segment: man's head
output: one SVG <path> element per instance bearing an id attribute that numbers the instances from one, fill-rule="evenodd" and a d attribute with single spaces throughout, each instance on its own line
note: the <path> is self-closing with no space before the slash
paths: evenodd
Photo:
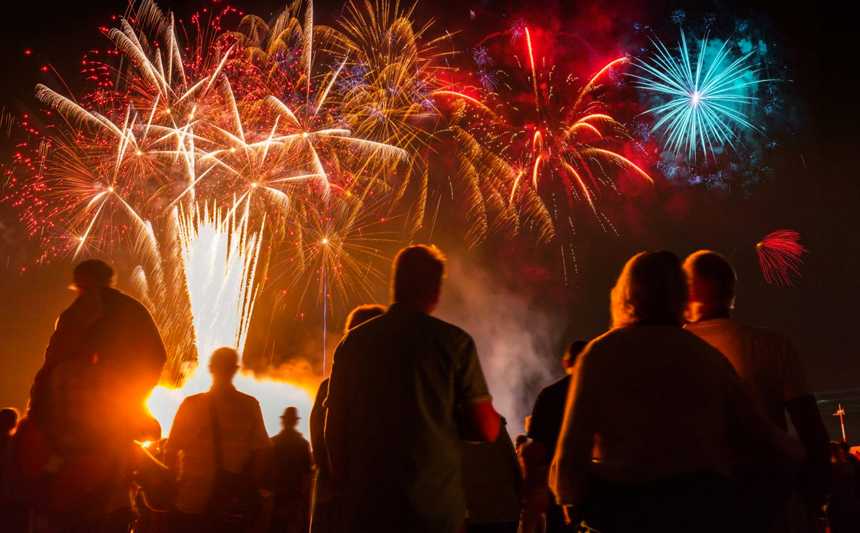
<path id="1" fill-rule="evenodd" d="M 81 292 L 93 287 L 109 287 L 115 284 L 115 271 L 111 266 L 101 260 L 91 259 L 80 263 L 73 269 L 73 281 L 70 287 Z"/>
<path id="2" fill-rule="evenodd" d="M 297 424 L 300 419 L 297 408 L 292 406 L 286 408 L 281 417 L 282 424 L 284 428 L 294 428 Z"/>
<path id="3" fill-rule="evenodd" d="M 391 296 L 393 302 L 406 304 L 429 314 L 433 311 L 438 303 L 441 289 L 441 283 L 445 273 L 446 260 L 441 251 L 434 246 L 418 245 L 404 248 L 397 255 L 394 261 L 392 271 Z"/>
<path id="4" fill-rule="evenodd" d="M 688 256 L 684 263 L 683 267 L 687 275 L 689 284 L 689 299 L 691 320 L 696 321 L 703 316 L 728 316 L 734 304 L 736 281 L 736 273 L 728 261 L 721 254 L 708 250 L 700 250 Z"/>
<path id="5" fill-rule="evenodd" d="M 368 304 L 359 306 L 353 309 L 348 316 L 345 324 L 344 333 L 371 319 L 381 315 L 386 312 L 385 306 L 374 304 Z"/>
<path id="6" fill-rule="evenodd" d="M 682 325 L 688 290 L 685 274 L 678 258 L 674 253 L 667 251 L 658 252 L 642 252 L 632 257 L 625 265 L 611 293 L 611 309 L 613 328 L 642 324 Z"/>
<path id="7" fill-rule="evenodd" d="M 565 371 L 570 371 L 574 366 L 579 355 L 587 345 L 587 341 L 579 340 L 571 342 L 566 348 L 562 360 L 562 364 Z"/>
<path id="8" fill-rule="evenodd" d="M 213 377 L 216 382 L 231 382 L 239 367 L 239 353 L 233 348 L 227 347 L 223 347 L 215 350 L 210 358 L 209 369 Z"/>

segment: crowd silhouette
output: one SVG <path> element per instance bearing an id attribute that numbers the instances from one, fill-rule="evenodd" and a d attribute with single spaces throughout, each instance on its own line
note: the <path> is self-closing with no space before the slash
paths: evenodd
<path id="1" fill-rule="evenodd" d="M 211 390 L 184 399 L 166 439 L 144 406 L 167 358 L 153 319 L 143 305 L 114 288 L 115 270 L 100 260 L 87 260 L 74 269 L 72 287 L 79 295 L 58 320 L 22 418 L 15 409 L 0 410 L 0 531 L 12 533 L 517 533 L 597 532 L 601 533 L 860 532 L 860 462 L 846 443 L 829 442 L 801 357 L 785 334 L 736 322 L 733 315 L 737 277 L 730 263 L 717 252 L 702 250 L 682 261 L 670 251 L 639 252 L 625 264 L 610 297 L 611 327 L 592 341 L 571 341 L 562 357 L 563 377 L 540 390 L 523 434 L 511 439 L 505 419 L 496 412 L 474 341 L 466 331 L 433 316 L 442 295 L 447 260 L 435 246 L 415 245 L 400 250 L 392 264 L 390 305 L 362 305 L 349 314 L 329 378 L 320 384 L 310 416 L 310 443 L 295 429 L 302 412 L 284 405 L 281 433 L 267 435 L 258 400 L 235 389 L 232 382 L 242 360 L 235 348 L 221 347 L 210 356 Z"/>

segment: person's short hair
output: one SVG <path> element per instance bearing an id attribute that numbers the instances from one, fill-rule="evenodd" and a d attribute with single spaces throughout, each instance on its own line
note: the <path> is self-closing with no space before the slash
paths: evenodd
<path id="1" fill-rule="evenodd" d="M 639 324 L 660 323 L 682 323 L 683 315 L 687 303 L 688 289 L 686 278 L 679 259 L 674 253 L 667 251 L 642 252 L 632 257 L 625 265 L 611 293 L 611 311 L 613 328 Z"/>
<path id="2" fill-rule="evenodd" d="M 19 416 L 17 409 L 9 407 L 7 408 L 0 409 L 0 432 L 7 434 L 17 427 Z"/>
<path id="3" fill-rule="evenodd" d="M 240 358 L 237 350 L 231 347 L 222 347 L 215 350 L 210 357 L 209 366 L 211 372 L 220 374 L 235 373 L 239 366 L 239 362 Z"/>
<path id="4" fill-rule="evenodd" d="M 708 250 L 700 250 L 688 256 L 684 262 L 683 267 L 689 278 L 690 283 L 695 289 L 691 295 L 697 302 L 726 304 L 731 305 L 734 299 L 737 277 L 734 269 L 724 256 L 716 252 Z"/>
<path id="5" fill-rule="evenodd" d="M 378 304 L 367 304 L 356 307 L 352 310 L 347 317 L 344 329 L 344 333 L 371 319 L 386 313 L 386 307 Z"/>
<path id="6" fill-rule="evenodd" d="M 420 303 L 430 294 L 439 290 L 446 268 L 446 258 L 436 246 L 416 245 L 403 248 L 395 258 L 392 270 L 392 300 L 396 302 L 409 303 Z"/>
<path id="7" fill-rule="evenodd" d="M 112 267 L 103 261 L 96 259 L 91 259 L 79 263 L 73 270 L 73 285 L 80 288 L 91 286 L 114 286 L 116 273 Z"/>
<path id="8" fill-rule="evenodd" d="M 574 365 L 578 356 L 584 349 L 587 346 L 588 342 L 583 340 L 577 340 L 570 343 L 566 348 L 562 358 L 562 363 L 564 368 L 572 368 Z"/>

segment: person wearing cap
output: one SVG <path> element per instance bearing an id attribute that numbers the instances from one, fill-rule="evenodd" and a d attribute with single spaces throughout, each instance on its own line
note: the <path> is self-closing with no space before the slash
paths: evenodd
<path id="1" fill-rule="evenodd" d="M 14 460 L 22 505 L 53 527 L 63 531 L 127 531 L 133 517 L 130 498 L 131 476 L 135 461 L 135 441 L 151 440 L 160 437 L 160 426 L 147 412 L 145 401 L 157 383 L 166 359 L 166 351 L 158 330 L 148 310 L 138 301 L 114 288 L 115 272 L 108 264 L 98 260 L 87 260 L 74 267 L 72 288 L 77 292 L 77 298 L 60 316 L 45 352 L 44 363 L 35 378 L 26 415 L 17 430 Z"/>
<path id="2" fill-rule="evenodd" d="M 167 358 L 165 347 L 153 318 L 144 305 L 114 287 L 116 275 L 114 269 L 103 261 L 92 259 L 78 264 L 73 271 L 73 282 L 69 287 L 78 293 L 77 299 L 60 316 L 45 352 L 45 360 L 32 385 L 27 417 L 50 432 L 58 424 L 63 432 L 69 425 L 91 416 L 90 407 L 57 392 L 71 384 L 80 384 L 80 369 L 98 369 L 90 378 L 105 388 L 104 395 L 109 401 L 93 400 L 101 418 L 113 433 L 121 427 L 129 431 L 135 440 L 152 440 L 160 437 L 153 425 L 154 420 L 147 416 L 144 403 L 157 383 Z"/>
<path id="3" fill-rule="evenodd" d="M 310 516 L 310 499 L 313 465 L 310 444 L 296 428 L 300 419 L 297 408 L 291 406 L 286 408 L 281 417 L 283 431 L 272 438 L 273 446 L 271 461 L 269 488 L 274 494 L 274 509 L 271 533 L 295 533 L 308 531 Z"/>

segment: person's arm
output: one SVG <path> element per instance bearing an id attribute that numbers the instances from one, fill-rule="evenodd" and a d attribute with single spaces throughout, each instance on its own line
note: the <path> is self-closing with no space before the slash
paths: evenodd
<path id="1" fill-rule="evenodd" d="M 806 450 L 806 454 L 801 469 L 801 483 L 800 490 L 803 497 L 810 505 L 818 508 L 825 503 L 828 491 L 828 475 L 830 462 L 829 443 L 829 437 L 822 421 L 815 398 L 812 394 L 787 401 L 785 405 L 800 440 Z"/>
<path id="2" fill-rule="evenodd" d="M 273 444 L 266 431 L 262 413 L 259 403 L 255 400 L 252 418 L 252 422 L 250 436 L 250 442 L 252 453 L 251 459 L 252 463 L 252 471 L 257 487 L 260 488 L 264 487 L 267 471 L 268 473 Z"/>
<path id="3" fill-rule="evenodd" d="M 454 383 L 457 404 L 461 407 L 463 417 L 461 430 L 466 440 L 494 442 L 498 436 L 501 423 L 500 415 L 495 411 L 473 339 L 469 335 L 462 332 L 461 344 L 456 348 L 454 353 L 455 367 Z"/>
<path id="4" fill-rule="evenodd" d="M 179 455 L 180 451 L 187 445 L 186 441 L 190 429 L 189 424 L 193 418 L 190 413 L 191 409 L 189 405 L 188 400 L 184 400 L 181 404 L 174 419 L 169 436 L 165 445 L 164 450 L 163 464 L 168 468 L 178 477 L 181 472 L 181 467 Z"/>
<path id="5" fill-rule="evenodd" d="M 325 433 L 325 439 L 329 463 L 331 470 L 332 478 L 336 487 L 341 486 L 347 477 L 348 473 L 347 446 L 347 422 L 345 410 L 339 406 L 329 406 L 326 412 Z"/>
<path id="6" fill-rule="evenodd" d="M 806 371 L 806 367 L 802 358 L 790 340 L 786 336 L 783 349 L 785 360 L 783 391 L 784 404 L 806 453 L 800 470 L 800 492 L 804 499 L 811 505 L 818 508 L 825 502 L 828 490 L 828 475 L 830 467 L 829 436 L 824 426 Z"/>
<path id="7" fill-rule="evenodd" d="M 591 350 L 589 346 L 579 357 L 574 369 L 568 394 L 562 426 L 554 457 L 551 464 L 549 476 L 549 485 L 559 505 L 573 507 L 580 505 L 584 500 L 588 489 L 587 481 L 591 465 L 598 418 L 600 401 L 593 392 L 601 389 L 598 375 L 591 371 Z"/>
<path id="8" fill-rule="evenodd" d="M 325 418 L 324 437 L 332 479 L 335 487 L 341 487 L 345 482 L 349 472 L 348 457 L 348 413 L 347 409 L 349 404 L 347 391 L 349 374 L 348 364 L 350 355 L 346 353 L 345 342 L 346 336 L 338 346 L 333 357 L 333 365 L 326 398 L 323 405 L 326 409 Z"/>
<path id="9" fill-rule="evenodd" d="M 479 442 L 494 442 L 499 436 L 501 425 L 501 417 L 495 410 L 492 404 L 492 398 L 488 396 L 471 401 L 464 405 L 464 420 L 463 437 L 467 440 Z"/>

